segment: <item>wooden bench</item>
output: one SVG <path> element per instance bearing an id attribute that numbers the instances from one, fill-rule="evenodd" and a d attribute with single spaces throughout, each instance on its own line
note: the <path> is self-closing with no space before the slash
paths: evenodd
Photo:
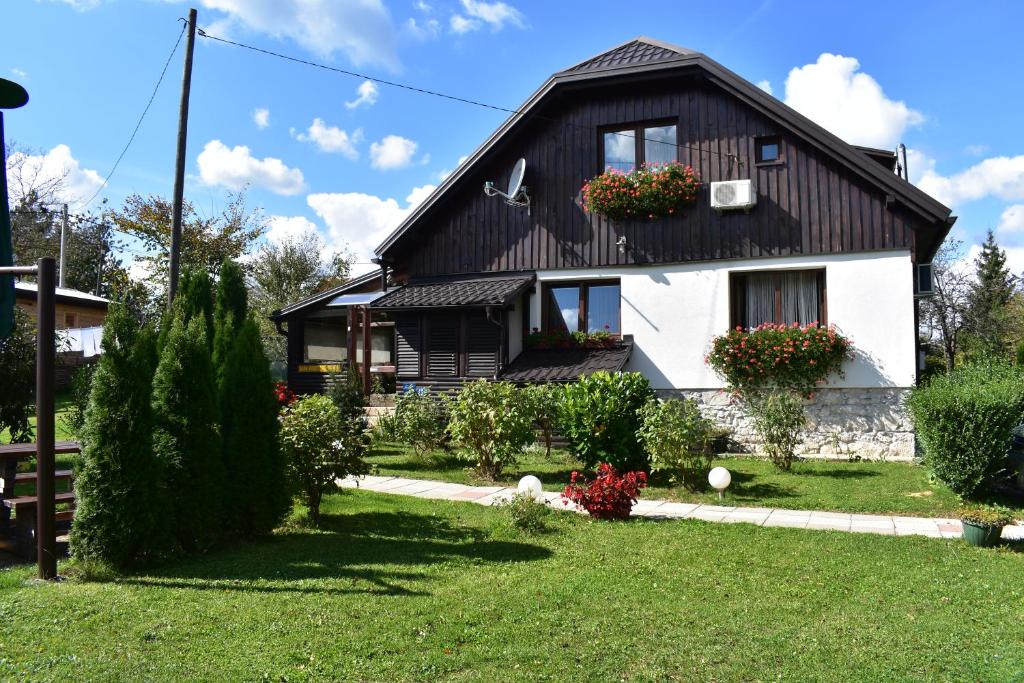
<path id="1" fill-rule="evenodd" d="M 15 485 L 22 484 L 35 484 L 37 475 L 35 471 L 29 472 L 20 472 L 15 475 Z M 57 470 L 55 473 L 55 479 L 58 483 L 63 481 L 68 482 L 69 488 L 73 477 L 73 470 Z M 0 477 L 0 494 L 6 493 L 6 480 Z"/>
<path id="2" fill-rule="evenodd" d="M 0 444 L 0 548 L 31 556 L 35 553 L 36 510 L 38 499 L 35 495 L 18 495 L 19 484 L 33 490 L 37 482 L 37 472 L 17 472 L 18 462 L 36 456 L 36 443 Z M 55 511 L 56 532 L 58 544 L 66 543 L 68 530 L 74 515 L 73 471 L 69 470 L 57 470 L 55 474 L 55 481 L 66 482 L 67 491 L 55 493 L 56 504 L 67 508 Z M 60 441 L 55 443 L 54 454 L 71 454 L 82 452 L 78 442 Z M 13 525 L 11 517 L 13 511 Z"/>

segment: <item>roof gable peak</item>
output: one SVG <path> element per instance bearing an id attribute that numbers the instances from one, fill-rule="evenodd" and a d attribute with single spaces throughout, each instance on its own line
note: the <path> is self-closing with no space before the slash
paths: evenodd
<path id="1" fill-rule="evenodd" d="M 638 36 L 597 55 L 568 68 L 559 73 L 577 73 L 665 61 L 680 57 L 699 54 L 692 50 L 645 36 Z"/>

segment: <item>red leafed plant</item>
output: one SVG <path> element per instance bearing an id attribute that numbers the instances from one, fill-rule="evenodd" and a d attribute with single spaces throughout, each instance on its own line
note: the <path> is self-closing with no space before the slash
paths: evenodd
<path id="1" fill-rule="evenodd" d="M 599 519 L 627 519 L 630 515 L 633 504 L 637 502 L 639 491 L 647 486 L 647 474 L 641 471 L 637 471 L 619 474 L 611 464 L 603 463 L 598 466 L 597 477 L 592 481 L 588 481 L 581 473 L 574 471 L 571 476 L 571 483 L 563 490 L 562 497 L 566 505 L 570 502 L 575 503 L 578 508 L 586 511 L 593 517 Z"/>
<path id="2" fill-rule="evenodd" d="M 610 168 L 585 183 L 582 189 L 583 205 L 587 211 L 605 216 L 613 220 L 636 218 L 651 218 L 669 216 L 695 200 L 701 184 L 699 178 L 691 167 L 677 162 L 660 164 L 645 164 L 629 172 L 625 172 Z"/>
<path id="3" fill-rule="evenodd" d="M 289 388 L 286 383 L 282 381 L 277 381 L 274 386 L 274 393 L 280 409 L 291 405 L 296 399 L 296 394 Z"/>

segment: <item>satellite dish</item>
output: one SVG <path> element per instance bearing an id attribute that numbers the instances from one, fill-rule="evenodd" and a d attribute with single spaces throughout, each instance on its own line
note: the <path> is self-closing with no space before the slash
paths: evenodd
<path id="1" fill-rule="evenodd" d="M 25 105 L 28 101 L 29 97 L 27 92 L 21 85 L 9 80 L 0 78 L 0 109 L 14 109 Z"/>
<path id="2" fill-rule="evenodd" d="M 526 164 L 525 159 L 521 158 L 514 165 L 509 177 L 508 192 L 503 192 L 495 187 L 493 182 L 487 181 L 484 186 L 484 193 L 488 196 L 502 196 L 508 205 L 519 207 L 527 207 L 529 213 L 530 200 L 527 189 L 523 184 L 525 178 Z"/>
<path id="3" fill-rule="evenodd" d="M 520 192 L 525 175 L 526 164 L 525 159 L 521 158 L 514 165 L 510 175 L 507 196 L 509 198 L 516 198 Z"/>

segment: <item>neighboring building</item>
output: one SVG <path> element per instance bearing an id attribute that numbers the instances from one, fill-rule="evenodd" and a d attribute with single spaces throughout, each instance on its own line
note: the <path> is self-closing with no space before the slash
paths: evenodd
<path id="1" fill-rule="evenodd" d="M 896 175 L 894 153 L 851 146 L 703 54 L 640 37 L 553 75 L 376 249 L 392 287 L 385 294 L 368 276 L 363 285 L 377 291 L 377 296 L 339 289 L 283 310 L 278 319 L 304 320 L 304 326 L 287 325 L 295 367 L 340 355 L 309 342 L 331 336 L 330 350 L 353 344 L 343 325 L 328 322 L 346 306 L 364 306 L 389 332 L 380 332 L 381 348 L 394 333 L 393 359 L 398 381 L 450 388 L 474 377 L 498 377 L 521 381 L 565 381 L 600 368 L 642 371 L 661 394 L 692 396 L 744 441 L 752 438 L 748 420 L 721 389 L 724 382 L 703 362 L 713 337 L 736 325 L 751 327 L 764 322 L 832 323 L 853 340 L 858 356 L 813 401 L 807 452 L 835 453 L 837 447 L 903 458 L 913 453 L 913 435 L 902 402 L 917 376 L 917 264 L 928 264 L 952 225 L 950 210 Z M 606 168 L 667 161 L 690 164 L 703 182 L 697 201 L 675 216 L 650 220 L 611 221 L 583 211 L 580 187 Z M 530 329 L 546 331 L 609 330 L 624 340 L 616 348 L 572 352 L 523 349 Z M 746 211 L 717 211 L 711 207 L 710 182 L 751 180 L 757 204 Z M 485 181 L 504 183 L 516 159 L 525 158 L 529 206 L 512 206 L 483 191 Z"/>
<path id="2" fill-rule="evenodd" d="M 57 330 L 99 327 L 103 325 L 110 301 L 104 298 L 81 291 L 57 287 L 56 292 L 56 317 L 55 326 Z M 15 282 L 15 292 L 17 305 L 29 315 L 32 319 L 36 319 L 37 292 L 36 283 L 28 282 Z"/>

